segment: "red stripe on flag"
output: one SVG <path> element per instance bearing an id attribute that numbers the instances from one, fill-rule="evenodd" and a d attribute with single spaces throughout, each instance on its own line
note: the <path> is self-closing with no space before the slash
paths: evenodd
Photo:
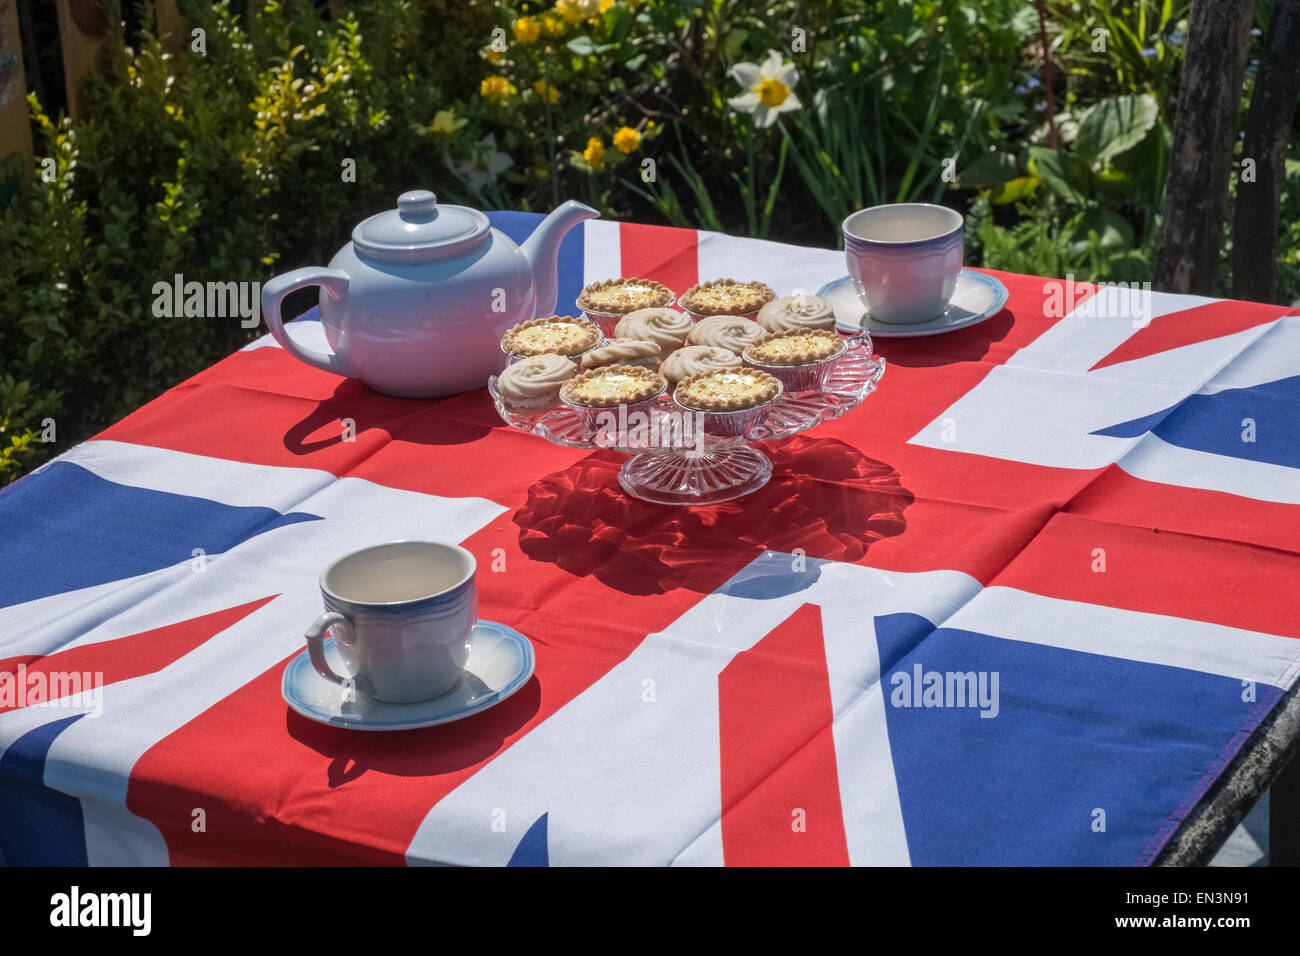
<path id="1" fill-rule="evenodd" d="M 1300 507 L 1293 504 L 1256 499 L 1218 491 L 1147 481 L 1112 465 L 1075 496 L 1065 510 L 1076 515 L 1153 530 L 1182 532 L 1207 538 L 1259 546 L 1300 556 Z"/>
<path id="2" fill-rule="evenodd" d="M 667 286 L 679 295 L 700 281 L 698 273 L 698 233 L 694 230 L 648 225 L 624 222 L 620 224 L 620 240 L 622 271 L 625 276 L 653 279 Z"/>
<path id="3" fill-rule="evenodd" d="M 719 724 L 721 759 L 722 837 L 725 862 L 729 865 L 849 865 L 841 806 L 832 728 L 832 710 L 820 610 L 816 605 L 805 604 L 752 648 L 736 656 L 719 676 Z"/>
<path id="4" fill-rule="evenodd" d="M 272 600 L 273 596 L 136 634 L 76 647 L 46 655 L 28 655 L 0 660 L 0 675 L 12 675 L 17 679 L 19 665 L 25 665 L 24 676 L 28 681 L 39 673 L 48 690 L 50 675 L 96 675 L 92 683 L 83 687 L 83 691 L 159 671 Z M 0 695 L 0 714 L 19 707 L 2 703 L 6 698 Z M 26 705 L 37 703 L 38 699 L 27 697 Z"/>
<path id="5" fill-rule="evenodd" d="M 517 497 L 534 477 L 566 466 L 586 453 L 558 446 L 510 428 L 498 417 L 486 388 L 440 400 L 408 400 L 381 395 L 356 382 L 308 367 L 278 348 L 266 347 L 234 354 L 104 431 L 96 437 L 251 464 L 317 469 L 339 476 L 360 477 L 388 487 L 452 497 L 486 497 L 501 501 Z M 352 422 L 354 441 L 345 434 L 344 418 Z M 507 460 L 510 468 L 496 467 Z"/>
<path id="6" fill-rule="evenodd" d="M 1235 333 L 1269 323 L 1284 315 L 1300 314 L 1298 310 L 1289 310 L 1278 306 L 1227 300 L 1218 301 L 1156 317 L 1092 367 L 1089 371 L 1153 355 L 1167 350 L 1190 345 Z"/>
<path id="7" fill-rule="evenodd" d="M 1295 613 L 1295 595 L 1300 576 L 1300 555 L 1180 532 L 1150 524 L 1139 527 L 1072 513 L 1056 514 L 992 583 L 1019 589 L 1048 597 L 1186 619 L 1259 632 L 1300 638 L 1300 622 Z M 1133 487 L 1142 503 L 1122 506 L 1161 510 L 1155 499 L 1171 490 L 1164 486 L 1152 485 L 1146 491 Z"/>

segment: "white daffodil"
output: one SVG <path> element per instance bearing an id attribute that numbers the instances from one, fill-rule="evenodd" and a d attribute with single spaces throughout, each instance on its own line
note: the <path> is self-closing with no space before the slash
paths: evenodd
<path id="1" fill-rule="evenodd" d="M 761 65 L 741 62 L 733 66 L 731 73 L 747 91 L 727 101 L 734 110 L 752 113 L 757 128 L 765 128 L 776 122 L 777 116 L 781 113 L 799 109 L 802 104 L 791 89 L 797 84 L 798 74 L 794 64 L 785 64 L 780 53 L 769 49 L 768 57 Z"/>
<path id="2" fill-rule="evenodd" d="M 500 173 L 512 166 L 514 162 L 508 154 L 496 150 L 495 134 L 488 134 L 481 139 L 468 161 L 455 162 L 450 164 L 456 173 L 465 181 L 477 190 L 495 183 Z"/>

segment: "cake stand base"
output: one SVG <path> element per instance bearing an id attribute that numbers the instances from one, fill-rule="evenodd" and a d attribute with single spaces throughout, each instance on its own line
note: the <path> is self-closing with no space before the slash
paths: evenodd
<path id="1" fill-rule="evenodd" d="M 669 505 L 699 505 L 730 501 L 761 489 L 771 478 L 773 465 L 770 460 L 755 448 L 741 442 L 699 451 L 685 450 L 667 450 L 635 454 L 621 467 L 618 482 L 628 494 L 653 503 Z"/>

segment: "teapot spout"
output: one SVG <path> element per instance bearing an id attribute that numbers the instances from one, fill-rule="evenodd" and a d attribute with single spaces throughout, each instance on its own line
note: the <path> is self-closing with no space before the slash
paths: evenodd
<path id="1" fill-rule="evenodd" d="M 600 216 L 599 212 L 577 201 L 569 200 L 550 213 L 519 248 L 531 265 L 536 293 L 535 318 L 554 314 L 558 292 L 557 257 L 561 241 L 567 232 L 582 221 Z"/>

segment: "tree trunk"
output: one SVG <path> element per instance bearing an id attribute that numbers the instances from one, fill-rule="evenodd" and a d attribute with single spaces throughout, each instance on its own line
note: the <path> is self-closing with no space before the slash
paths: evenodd
<path id="1" fill-rule="evenodd" d="M 1276 295 L 1278 205 L 1285 178 L 1285 152 L 1300 93 L 1300 0 L 1279 0 L 1273 12 L 1253 92 L 1243 148 L 1242 180 L 1238 184 L 1233 229 L 1234 297 L 1271 303 Z M 1246 159 L 1254 160 L 1254 181 L 1246 180 Z"/>
<path id="2" fill-rule="evenodd" d="M 1193 0 L 1187 51 L 1179 86 L 1172 155 L 1163 205 L 1163 221 L 1155 272 L 1155 287 L 1159 290 L 1213 295 L 1215 291 L 1240 101 L 1254 0 Z"/>

